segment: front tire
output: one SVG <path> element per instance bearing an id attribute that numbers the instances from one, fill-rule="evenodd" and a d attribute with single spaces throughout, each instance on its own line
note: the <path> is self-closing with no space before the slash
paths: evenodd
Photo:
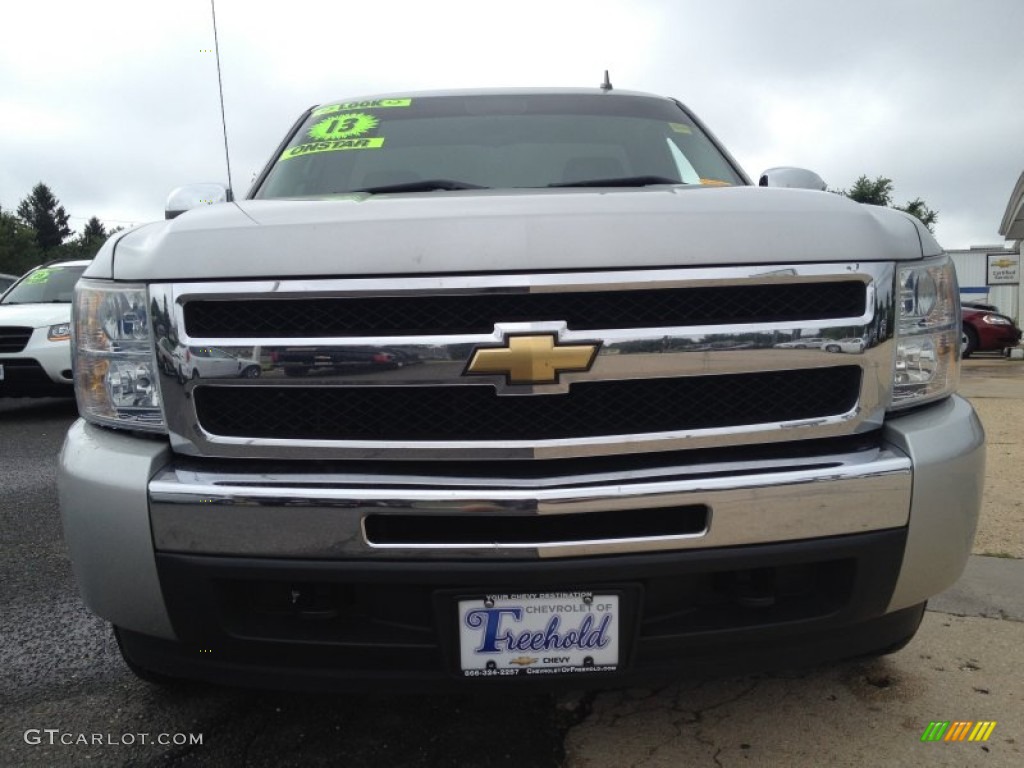
<path id="1" fill-rule="evenodd" d="M 962 353 L 962 358 L 964 359 L 968 358 L 977 350 L 979 342 L 977 332 L 969 325 L 963 325 L 963 331 L 967 338 L 967 344 Z"/>
<path id="2" fill-rule="evenodd" d="M 261 367 L 254 365 L 246 367 L 243 371 L 241 375 L 245 378 L 258 378 L 261 374 Z"/>

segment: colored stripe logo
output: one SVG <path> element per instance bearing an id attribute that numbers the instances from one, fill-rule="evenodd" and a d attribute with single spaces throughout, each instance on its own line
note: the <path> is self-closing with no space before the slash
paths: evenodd
<path id="1" fill-rule="evenodd" d="M 931 721 L 921 736 L 921 742 L 950 741 L 969 741 L 976 742 L 987 741 L 991 735 L 997 723 L 996 721 Z"/>

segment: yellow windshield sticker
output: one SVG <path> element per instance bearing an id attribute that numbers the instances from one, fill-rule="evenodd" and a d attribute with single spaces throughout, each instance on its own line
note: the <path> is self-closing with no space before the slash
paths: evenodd
<path id="1" fill-rule="evenodd" d="M 397 99 L 381 99 L 342 103 L 322 106 L 316 109 L 312 112 L 312 116 L 319 116 L 354 110 L 361 110 L 382 108 L 403 107 L 411 106 L 412 102 L 412 98 L 399 98 Z"/>
<path id="2" fill-rule="evenodd" d="M 308 132 L 309 138 L 327 141 L 349 138 L 362 135 L 378 126 L 380 120 L 373 115 L 362 113 L 349 113 L 326 118 L 313 125 Z"/>
<path id="3" fill-rule="evenodd" d="M 368 149 L 378 149 L 384 146 L 384 136 L 374 138 L 342 139 L 331 141 L 324 141 L 301 144 L 291 147 L 283 152 L 279 159 L 281 161 L 304 155 L 323 152 Z"/>
<path id="4" fill-rule="evenodd" d="M 26 278 L 24 282 L 28 284 L 46 283 L 54 270 L 46 269 L 39 269 Z"/>
<path id="5" fill-rule="evenodd" d="M 676 133 L 687 134 L 691 134 L 692 130 L 690 126 L 685 124 L 675 123 L 669 123 L 670 128 Z"/>
<path id="6" fill-rule="evenodd" d="M 729 182 L 721 180 L 704 178 L 700 178 L 700 184 L 707 186 L 731 186 L 733 185 Z"/>

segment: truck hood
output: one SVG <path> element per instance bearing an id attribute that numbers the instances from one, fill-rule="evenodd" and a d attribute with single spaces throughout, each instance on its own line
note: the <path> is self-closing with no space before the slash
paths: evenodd
<path id="1" fill-rule="evenodd" d="M 47 303 L 45 304 L 28 304 L 0 305 L 0 326 L 20 326 L 38 328 L 69 322 L 71 318 L 71 303 Z"/>
<path id="2" fill-rule="evenodd" d="M 252 200 L 197 208 L 169 221 L 150 224 L 128 233 L 86 273 L 123 280 L 181 280 L 492 272 L 866 261 L 918 259 L 941 249 L 913 217 L 889 209 L 857 204 L 839 195 L 801 190 L 749 187 L 715 188 L 679 186 L 630 189 L 473 190 L 384 195 L 357 194 L 305 200 Z"/>

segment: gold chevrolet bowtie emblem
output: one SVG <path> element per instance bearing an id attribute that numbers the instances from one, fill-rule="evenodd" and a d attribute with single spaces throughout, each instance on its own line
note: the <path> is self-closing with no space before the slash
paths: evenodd
<path id="1" fill-rule="evenodd" d="M 521 666 L 527 666 L 537 662 L 539 658 L 533 657 L 521 656 L 516 658 L 508 660 L 511 664 L 515 664 Z"/>
<path id="2" fill-rule="evenodd" d="M 1003 258 L 995 261 L 990 262 L 992 266 L 999 268 L 1007 268 L 1015 266 L 1017 263 L 1017 261 Z"/>
<path id="3" fill-rule="evenodd" d="M 532 384 L 555 383 L 561 373 L 587 371 L 594 362 L 600 343 L 557 346 L 555 336 L 548 334 L 528 336 L 510 336 L 505 347 L 477 347 L 466 370 L 466 374 L 504 374 L 509 384 Z"/>

